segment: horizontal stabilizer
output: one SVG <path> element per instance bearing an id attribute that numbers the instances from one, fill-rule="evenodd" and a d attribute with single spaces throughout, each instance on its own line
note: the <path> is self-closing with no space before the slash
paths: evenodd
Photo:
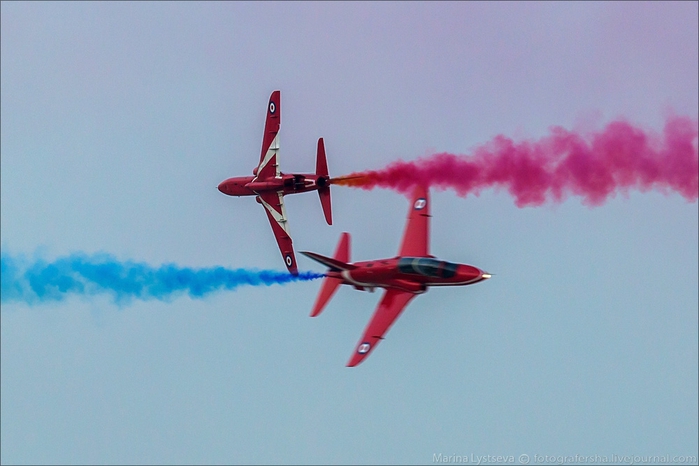
<path id="1" fill-rule="evenodd" d="M 316 175 L 325 177 L 327 181 L 329 177 L 329 171 L 328 171 L 326 155 L 323 138 L 319 138 L 317 145 L 316 171 Z"/>
<path id="2" fill-rule="evenodd" d="M 317 146 L 316 171 L 318 187 L 318 193 L 325 218 L 328 225 L 332 225 L 331 199 L 329 181 L 329 175 L 323 138 L 319 138 Z"/>
<path id="3" fill-rule="evenodd" d="M 337 289 L 342 283 L 341 279 L 330 277 L 325 277 L 323 281 L 321 289 L 310 315 L 311 317 L 315 317 L 320 314 L 327 303 L 331 298 Z"/>
<path id="4" fill-rule="evenodd" d="M 305 251 L 301 251 L 301 253 L 314 260 L 328 267 L 332 271 L 340 272 L 348 270 L 353 270 L 357 266 L 350 264 L 331 258 L 316 253 Z"/>
<path id="5" fill-rule="evenodd" d="M 318 194 L 320 199 L 321 205 L 326 221 L 328 225 L 332 225 L 331 197 L 330 192 L 330 187 L 328 186 L 326 187 L 318 188 Z"/>
<path id="6" fill-rule="evenodd" d="M 347 263 L 350 259 L 350 234 L 345 232 L 342 235 L 338 244 L 332 261 L 333 265 L 328 264 L 326 261 L 331 259 L 312 253 L 304 253 L 309 257 L 331 267 L 331 270 L 341 271 L 340 266 L 345 267 L 355 267 Z M 321 289 L 311 312 L 311 317 L 318 316 L 322 311 L 337 289 L 342 284 L 343 280 L 333 277 L 325 277 L 322 284 Z M 320 260 L 322 257 L 323 261 Z"/>

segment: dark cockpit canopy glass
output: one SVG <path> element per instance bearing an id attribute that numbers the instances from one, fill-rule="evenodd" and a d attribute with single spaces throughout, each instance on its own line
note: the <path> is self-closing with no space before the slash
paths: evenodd
<path id="1" fill-rule="evenodd" d="M 450 278 L 455 275 L 458 264 L 455 264 L 430 258 L 422 258 L 406 257 L 399 259 L 398 270 L 403 273 L 418 274 L 429 277 L 438 278 Z"/>

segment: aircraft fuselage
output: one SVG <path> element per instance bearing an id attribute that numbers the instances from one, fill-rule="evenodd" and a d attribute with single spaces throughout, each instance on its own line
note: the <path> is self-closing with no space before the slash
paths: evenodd
<path id="1" fill-rule="evenodd" d="M 353 263 L 356 268 L 343 271 L 328 271 L 327 276 L 342 280 L 342 284 L 348 284 L 360 290 L 372 290 L 377 287 L 389 289 L 391 288 L 416 294 L 424 293 L 429 286 L 458 286 L 474 284 L 487 279 L 490 275 L 471 265 L 451 263 L 432 258 L 423 258 L 398 257 L 394 258 Z"/>
<path id="2" fill-rule="evenodd" d="M 328 177 L 315 174 L 283 174 L 279 177 L 273 177 L 258 181 L 256 176 L 249 176 L 228 178 L 218 185 L 218 190 L 223 193 L 230 196 L 254 196 L 267 191 L 277 192 L 282 191 L 283 195 L 317 190 L 324 187 L 329 186 Z"/>

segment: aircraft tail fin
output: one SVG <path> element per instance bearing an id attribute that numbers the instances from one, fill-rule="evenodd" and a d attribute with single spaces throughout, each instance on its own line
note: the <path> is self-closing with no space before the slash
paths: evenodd
<path id="1" fill-rule="evenodd" d="M 330 194 L 329 175 L 323 138 L 319 138 L 317 146 L 316 171 L 317 178 L 318 192 L 321 204 L 326 221 L 328 225 L 332 225 L 331 198 Z"/>
<path id="2" fill-rule="evenodd" d="M 338 271 L 345 270 L 350 270 L 355 267 L 348 263 L 350 256 L 350 237 L 349 233 L 343 233 L 336 249 L 333 260 L 313 253 L 302 252 L 307 256 L 327 266 L 332 270 Z M 323 281 L 320 291 L 310 315 L 314 317 L 319 315 L 342 283 L 341 279 L 333 277 L 326 277 Z"/>

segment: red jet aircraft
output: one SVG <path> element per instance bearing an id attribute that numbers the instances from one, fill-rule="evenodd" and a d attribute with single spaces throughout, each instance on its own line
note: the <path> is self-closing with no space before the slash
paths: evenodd
<path id="1" fill-rule="evenodd" d="M 353 286 L 357 289 L 373 291 L 376 286 L 386 290 L 377 308 L 347 365 L 351 367 L 356 366 L 368 356 L 414 296 L 426 292 L 428 286 L 450 286 L 469 285 L 488 279 L 491 275 L 473 266 L 442 261 L 429 254 L 428 247 L 430 209 L 428 191 L 419 186 L 414 193 L 402 242 L 397 256 L 393 258 L 353 263 L 348 263 L 350 256 L 350 235 L 343 232 L 333 259 L 310 252 L 301 253 L 329 268 L 311 314 L 312 317 L 318 316 L 339 286 L 345 284 Z"/>
<path id="2" fill-rule="evenodd" d="M 256 200 L 264 207 L 286 265 L 291 274 L 297 275 L 298 271 L 284 205 L 283 195 L 317 190 L 319 195 L 326 222 L 332 224 L 331 202 L 328 171 L 323 138 L 318 139 L 315 174 L 285 174 L 280 172 L 279 163 L 279 139 L 278 134 L 281 121 L 280 91 L 273 91 L 268 104 L 266 120 L 259 165 L 253 171 L 253 176 L 237 177 L 226 179 L 218 185 L 218 190 L 227 195 L 234 196 L 256 196 Z"/>

